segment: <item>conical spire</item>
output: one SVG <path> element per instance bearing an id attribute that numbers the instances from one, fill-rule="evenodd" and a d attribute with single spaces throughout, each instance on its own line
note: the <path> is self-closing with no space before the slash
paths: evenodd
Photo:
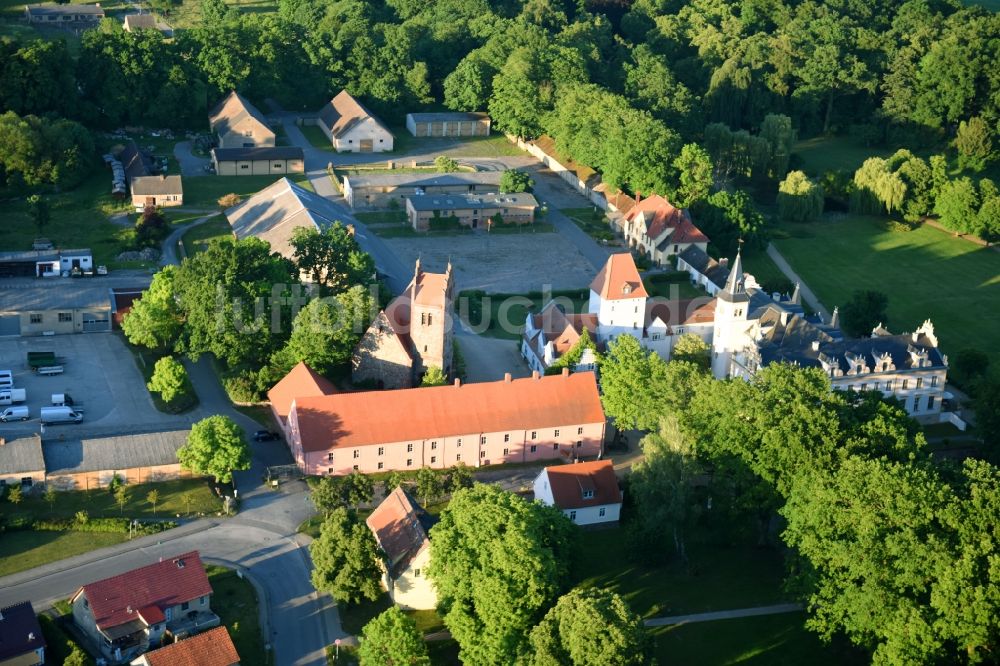
<path id="1" fill-rule="evenodd" d="M 724 291 L 731 295 L 744 292 L 744 283 L 741 254 L 741 247 L 740 247 L 734 260 L 732 266 L 730 273 L 728 277 Z"/>

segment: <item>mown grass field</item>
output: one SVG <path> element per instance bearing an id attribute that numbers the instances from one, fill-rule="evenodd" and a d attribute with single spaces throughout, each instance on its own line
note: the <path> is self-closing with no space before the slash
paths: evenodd
<path id="1" fill-rule="evenodd" d="M 0 540 L 0 576 L 8 575 L 108 546 L 115 545 L 128 540 L 128 534 L 68 531 L 49 531 L 18 530 L 5 532 Z"/>
<path id="2" fill-rule="evenodd" d="M 190 257 L 197 253 L 205 251 L 213 240 L 234 239 L 232 228 L 224 215 L 220 214 L 207 221 L 186 231 L 182 237 L 182 242 L 186 255 Z"/>
<path id="3" fill-rule="evenodd" d="M 527 294 L 486 294 L 474 291 L 466 291 L 460 293 L 456 303 L 457 312 L 476 330 L 487 324 L 481 334 L 486 336 L 514 340 L 520 339 L 528 312 L 538 312 L 545 303 L 542 292 L 534 292 Z M 587 289 L 580 290 L 554 291 L 547 297 L 558 297 L 567 303 L 566 312 L 571 313 L 585 312 L 590 293 Z"/>
<path id="4" fill-rule="evenodd" d="M 188 177 L 184 179 L 184 201 L 185 207 L 210 209 L 219 208 L 218 200 L 226 194 L 235 193 L 244 199 L 250 196 L 281 179 L 283 175 L 235 176 L 225 176 L 208 175 L 204 176 Z M 292 174 L 287 177 L 294 182 L 308 190 L 314 191 L 305 174 Z"/>
<path id="5" fill-rule="evenodd" d="M 1000 360 L 997 350 L 1000 338 L 1000 254 L 926 225 L 909 232 L 888 231 L 885 219 L 851 215 L 826 215 L 823 220 L 811 224 L 783 226 L 791 237 L 774 241 L 775 246 L 809 285 L 828 309 L 846 303 L 855 290 L 875 289 L 889 296 L 888 327 L 894 332 L 912 331 L 928 318 L 932 319 L 944 352 L 953 354 L 966 347 L 977 348 L 992 354 L 995 360 Z"/>
<path id="6" fill-rule="evenodd" d="M 50 220 L 39 230 L 28 211 L 25 194 L 19 196 L 9 192 L 0 193 L 0 205 L 4 213 L 0 222 L 5 250 L 30 250 L 35 237 L 47 237 L 60 248 L 91 248 L 95 263 L 115 267 L 114 257 L 125 249 L 117 236 L 126 228 L 110 222 L 108 215 L 130 210 L 129 202 L 115 199 L 110 195 L 111 183 L 110 172 L 95 167 L 94 174 L 75 189 L 59 193 L 47 193 L 43 195 L 50 208 Z"/>
<path id="7" fill-rule="evenodd" d="M 895 151 L 884 148 L 866 146 L 855 138 L 846 136 L 825 137 L 821 136 L 797 142 L 793 148 L 793 161 L 799 161 L 792 166 L 801 170 L 811 177 L 818 177 L 827 171 L 842 170 L 852 172 L 859 168 L 866 159 L 875 156 L 886 157 Z"/>
<path id="8" fill-rule="evenodd" d="M 261 631 L 258 613 L 258 600 L 255 588 L 248 580 L 239 577 L 236 571 L 221 566 L 207 565 L 205 567 L 213 593 L 211 604 L 212 610 L 220 617 L 222 625 L 226 627 L 240 657 L 240 663 L 245 666 L 270 666 L 273 662 L 273 654 L 264 648 L 266 642 Z"/>

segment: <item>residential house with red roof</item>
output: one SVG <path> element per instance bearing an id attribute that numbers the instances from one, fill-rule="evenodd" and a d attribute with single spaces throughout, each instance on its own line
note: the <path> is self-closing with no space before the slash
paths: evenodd
<path id="1" fill-rule="evenodd" d="M 131 661 L 131 666 L 239 666 L 239 656 L 228 632 L 224 625 L 147 653 Z"/>
<path id="2" fill-rule="evenodd" d="M 368 473 L 396 470 L 415 470 L 425 466 L 440 469 L 463 463 L 474 467 L 555 459 L 570 460 L 601 454 L 606 422 L 593 372 L 541 377 L 536 371 L 531 378 L 512 379 L 509 374 L 502 381 L 462 385 L 458 380 L 452 385 L 379 392 L 356 392 L 294 399 L 288 417 L 288 442 L 298 466 L 308 475 L 341 475 L 357 471 Z"/>
<path id="3" fill-rule="evenodd" d="M 382 582 L 392 601 L 401 608 L 408 610 L 427 610 L 437 608 L 436 589 L 427 574 L 430 562 L 430 549 L 429 532 L 436 520 L 414 501 L 402 487 L 396 487 L 370 515 L 365 521 L 385 555 Z"/>
<path id="4" fill-rule="evenodd" d="M 30 601 L 23 601 L 0 609 L 0 666 L 39 666 L 46 663 L 45 652 L 46 642 Z"/>
<path id="5" fill-rule="evenodd" d="M 376 316 L 357 346 L 352 361 L 352 379 L 355 384 L 368 384 L 377 389 L 398 389 L 416 387 L 430 367 L 439 367 L 447 378 L 452 372 L 453 340 L 452 316 L 454 293 L 454 282 L 450 262 L 444 273 L 431 273 L 424 271 L 418 258 L 415 265 L 414 276 L 407 288 Z"/>
<path id="6" fill-rule="evenodd" d="M 621 228 L 630 249 L 645 255 L 657 266 L 670 266 L 671 258 L 680 254 L 689 247 L 697 247 L 706 252 L 709 238 L 695 226 L 687 210 L 675 207 L 666 199 L 658 194 L 639 200 L 621 220 Z"/>
<path id="7" fill-rule="evenodd" d="M 572 302 L 552 300 L 537 314 L 531 313 L 527 316 L 521 344 L 522 355 L 533 370 L 544 372 L 579 342 L 585 329 L 595 343 L 594 349 L 601 351 L 611 342 L 623 335 L 630 335 L 638 339 L 642 346 L 668 360 L 679 336 L 692 333 L 710 344 L 714 325 L 715 300 L 710 298 L 675 300 L 649 297 L 631 253 L 613 254 L 591 284 L 586 313 L 571 313 Z M 584 354 L 571 370 L 592 369 L 595 358 L 593 352 Z"/>
<path id="8" fill-rule="evenodd" d="M 295 398 L 301 398 L 327 395 L 337 392 L 335 386 L 328 380 L 315 371 L 304 362 L 300 362 L 283 378 L 269 390 L 267 394 L 273 416 L 288 439 L 288 415 Z"/>
<path id="9" fill-rule="evenodd" d="M 392 150 L 394 136 L 387 126 L 344 89 L 320 109 L 317 115 L 317 124 L 330 141 L 334 149 L 340 152 L 383 152 Z"/>
<path id="10" fill-rule="evenodd" d="M 560 509 L 576 524 L 589 525 L 618 522 L 620 515 L 623 495 L 611 460 L 599 460 L 595 461 L 546 467 L 537 476 L 533 485 L 535 499 L 545 504 Z"/>
<path id="11" fill-rule="evenodd" d="M 176 637 L 194 634 L 219 625 L 220 619 L 210 609 L 211 588 L 198 552 L 192 551 L 106 579 L 84 585 L 70 599 L 74 622 L 105 659 L 115 662 L 127 661 L 159 645 L 167 632 Z"/>

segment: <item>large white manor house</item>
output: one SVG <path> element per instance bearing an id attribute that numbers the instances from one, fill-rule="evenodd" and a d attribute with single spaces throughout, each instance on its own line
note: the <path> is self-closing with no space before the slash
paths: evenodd
<path id="1" fill-rule="evenodd" d="M 601 348 L 621 335 L 634 335 L 644 347 L 668 360 L 680 335 L 696 334 L 711 346 L 711 366 L 714 377 L 750 377 L 760 368 L 779 361 L 820 368 L 830 377 L 834 389 L 877 390 L 900 399 L 909 414 L 925 423 L 947 419 L 944 403 L 950 396 L 945 390 L 948 365 L 929 319 L 912 333 L 893 335 L 879 324 L 868 338 L 847 338 L 839 328 L 836 308 L 828 322 L 819 314 L 806 315 L 800 302 L 798 286 L 792 296 L 766 293 L 751 274 L 744 272 L 741 256 L 737 254 L 726 279 L 715 291 L 715 296 L 684 300 L 649 297 L 630 253 L 613 254 L 591 286 L 587 313 L 567 313 L 565 304 L 550 302 L 538 313 L 528 315 L 521 350 L 532 369 L 543 372 L 573 347 L 585 331 Z M 574 369 L 593 369 L 594 354 L 584 354 Z M 704 280 L 692 270 L 692 281 L 704 285 Z"/>

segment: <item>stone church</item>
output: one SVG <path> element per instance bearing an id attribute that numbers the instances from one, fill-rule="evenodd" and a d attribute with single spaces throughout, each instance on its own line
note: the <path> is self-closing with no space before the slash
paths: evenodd
<path id="1" fill-rule="evenodd" d="M 443 274 L 425 272 L 417 259 L 414 276 L 406 289 L 378 314 L 363 336 L 355 351 L 352 363 L 352 381 L 356 384 L 388 389 L 410 388 L 418 385 L 429 368 L 440 367 L 446 377 L 451 377 L 453 348 L 452 314 L 454 295 L 454 282 L 450 262 Z"/>

